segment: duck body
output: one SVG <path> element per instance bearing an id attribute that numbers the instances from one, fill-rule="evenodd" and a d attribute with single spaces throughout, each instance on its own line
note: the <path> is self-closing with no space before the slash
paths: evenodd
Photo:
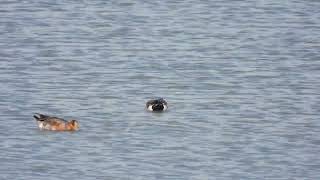
<path id="1" fill-rule="evenodd" d="M 158 98 L 160 99 L 150 100 L 146 103 L 146 108 L 148 111 L 159 112 L 166 111 L 168 108 L 167 102 L 162 98 Z"/>
<path id="2" fill-rule="evenodd" d="M 61 131 L 75 131 L 79 130 L 79 123 L 75 120 L 67 121 L 63 119 L 56 117 L 36 113 L 33 117 L 36 119 L 39 129 L 42 130 Z"/>

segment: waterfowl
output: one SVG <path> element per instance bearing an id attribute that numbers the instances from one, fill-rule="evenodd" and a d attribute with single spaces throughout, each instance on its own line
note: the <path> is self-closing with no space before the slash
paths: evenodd
<path id="1" fill-rule="evenodd" d="M 167 102 L 162 98 L 158 98 L 160 99 L 150 100 L 146 103 L 146 109 L 150 111 L 154 111 L 159 112 L 167 110 L 168 106 L 167 107 Z"/>
<path id="2" fill-rule="evenodd" d="M 69 122 L 63 119 L 56 117 L 36 113 L 33 117 L 37 120 L 38 126 L 41 130 L 45 130 L 60 131 L 75 131 L 79 130 L 79 123 L 75 120 L 70 120 Z"/>

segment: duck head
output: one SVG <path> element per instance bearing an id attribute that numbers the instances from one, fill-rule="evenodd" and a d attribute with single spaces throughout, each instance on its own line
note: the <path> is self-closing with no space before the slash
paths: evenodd
<path id="1" fill-rule="evenodd" d="M 154 111 L 159 112 L 164 111 L 168 108 L 167 106 L 167 102 L 162 98 L 158 98 L 160 99 L 152 100 L 148 101 L 146 105 L 148 110 L 150 111 Z"/>
<path id="2" fill-rule="evenodd" d="M 67 124 L 69 125 L 69 129 L 73 131 L 75 131 L 79 130 L 79 124 L 77 120 L 72 120 Z"/>

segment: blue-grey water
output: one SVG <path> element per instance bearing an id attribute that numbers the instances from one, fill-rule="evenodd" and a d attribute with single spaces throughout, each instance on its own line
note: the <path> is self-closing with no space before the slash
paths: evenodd
<path id="1" fill-rule="evenodd" d="M 295 0 L 193 1 L 148 1 L 144 0 L 130 1 L 78 0 L 71 1 L 55 0 L 0 0 L 0 7 L 0 155 L 0 179 L 31 179 L 35 180 L 46 179 L 191 179 L 203 180 L 208 179 L 226 180 L 299 179 L 314 180 L 320 178 L 320 14 L 320 1 L 314 0 L 299 1 Z M 72 133 L 40 131 L 32 115 L 37 112 L 53 115 L 67 119 L 77 119 L 80 123 L 80 131 Z M 145 111 L 145 101 L 156 97 L 163 97 L 168 101 L 169 111 L 162 113 L 150 113 Z"/>

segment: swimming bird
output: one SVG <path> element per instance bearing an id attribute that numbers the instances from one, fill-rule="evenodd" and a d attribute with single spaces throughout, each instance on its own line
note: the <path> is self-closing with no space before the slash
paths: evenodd
<path id="1" fill-rule="evenodd" d="M 168 106 L 167 107 L 167 102 L 162 98 L 158 98 L 160 99 L 150 100 L 146 103 L 146 107 L 148 109 L 146 110 L 159 112 L 167 110 Z"/>
<path id="2" fill-rule="evenodd" d="M 37 120 L 38 126 L 41 130 L 45 130 L 60 131 L 75 131 L 79 130 L 79 123 L 75 120 L 70 120 L 69 122 L 63 119 L 56 117 L 36 113 L 33 117 Z"/>

